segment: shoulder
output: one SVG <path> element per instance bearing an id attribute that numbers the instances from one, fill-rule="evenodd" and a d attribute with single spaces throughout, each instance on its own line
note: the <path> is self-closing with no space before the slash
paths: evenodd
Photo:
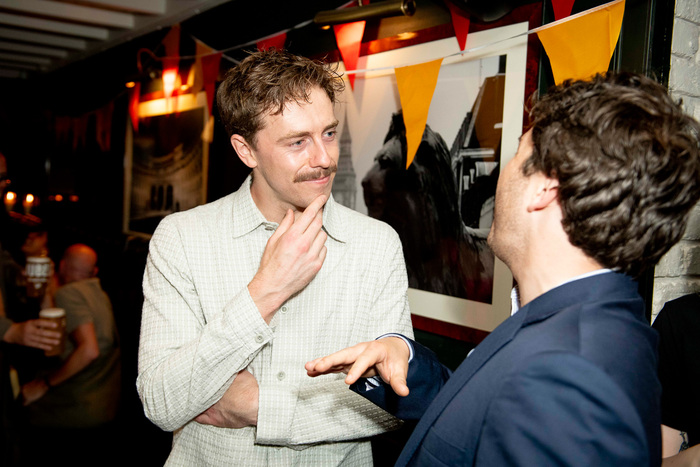
<path id="1" fill-rule="evenodd" d="M 400 242 L 398 235 L 394 229 L 385 222 L 373 218 L 335 202 L 334 207 L 338 217 L 341 221 L 348 234 L 351 234 L 351 238 L 364 237 L 375 237 Z"/>
<path id="2" fill-rule="evenodd" d="M 586 465 L 595 458 L 603 465 L 626 465 L 625 460 L 648 459 L 648 444 L 643 421 L 630 398 L 602 368 L 579 355 L 569 352 L 554 351 L 536 354 L 522 361 L 520 366 L 507 375 L 489 407 L 483 431 L 484 439 L 496 441 L 482 443 L 481 457 L 502 459 L 505 455 L 531 459 L 533 465 L 540 465 L 537 460 L 560 458 L 564 465 Z M 545 427 L 558 427 L 554 432 Z M 591 444 L 591 438 L 599 441 Z"/>
<path id="3" fill-rule="evenodd" d="M 170 245 L 182 242 L 186 237 L 206 238 L 217 232 L 223 231 L 226 227 L 220 224 L 232 221 L 233 199 L 234 193 L 220 199 L 185 211 L 169 214 L 160 221 L 151 239 L 150 246 L 166 244 Z"/>

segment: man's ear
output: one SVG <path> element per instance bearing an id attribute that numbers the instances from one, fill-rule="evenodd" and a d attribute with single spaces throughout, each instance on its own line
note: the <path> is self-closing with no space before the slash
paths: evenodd
<path id="1" fill-rule="evenodd" d="M 558 191 L 559 185 L 558 180 L 539 174 L 535 174 L 531 176 L 540 177 L 538 188 L 527 207 L 529 213 L 530 212 L 544 209 L 553 203 L 558 203 Z"/>
<path id="2" fill-rule="evenodd" d="M 253 148 L 241 135 L 233 134 L 230 139 L 232 145 L 238 156 L 245 165 L 252 169 L 253 168 L 257 167 L 257 162 Z"/>

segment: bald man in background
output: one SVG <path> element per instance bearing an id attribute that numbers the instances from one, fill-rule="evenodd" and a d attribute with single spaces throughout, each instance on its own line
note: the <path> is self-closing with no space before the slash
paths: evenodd
<path id="1" fill-rule="evenodd" d="M 111 442 L 120 395 L 121 381 L 121 363 L 119 341 L 110 300 L 97 277 L 97 253 L 85 244 L 76 244 L 67 248 L 59 266 L 59 278 L 61 285 L 54 296 L 56 306 L 65 309 L 68 339 L 64 353 L 59 357 L 47 358 L 44 366 L 35 380 L 29 382 L 22 387 L 28 426 L 24 440 L 27 446 L 22 455 L 29 465 L 38 465 L 45 461 L 61 464 L 57 456 L 66 456 L 63 460 L 72 465 L 109 464 L 106 453 Z M 78 457 L 71 444 L 82 453 Z"/>

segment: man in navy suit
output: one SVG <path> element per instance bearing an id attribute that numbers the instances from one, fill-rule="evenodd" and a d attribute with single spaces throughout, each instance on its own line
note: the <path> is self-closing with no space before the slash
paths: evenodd
<path id="1" fill-rule="evenodd" d="M 513 315 L 491 332 L 452 375 L 429 350 L 401 336 L 388 335 L 306 363 L 307 373 L 312 376 L 344 371 L 351 388 L 404 420 L 419 420 L 396 465 L 571 466 L 660 465 L 660 386 L 656 376 L 657 336 L 645 319 L 644 306 L 634 281 L 682 237 L 689 211 L 700 197 L 699 123 L 684 114 L 662 86 L 645 77 L 628 74 L 606 74 L 587 81 L 568 82 L 553 89 L 534 104 L 531 113 L 532 128 L 521 137 L 516 157 L 503 168 L 497 185 L 495 215 L 488 241 L 495 254 L 509 266 L 517 283 Z"/>

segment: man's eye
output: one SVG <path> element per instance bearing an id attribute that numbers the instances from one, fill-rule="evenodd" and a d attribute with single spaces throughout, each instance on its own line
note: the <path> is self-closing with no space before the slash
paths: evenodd
<path id="1" fill-rule="evenodd" d="M 337 130 L 333 130 L 326 132 L 326 134 L 325 134 L 327 138 L 334 138 L 336 136 L 337 132 Z"/>

